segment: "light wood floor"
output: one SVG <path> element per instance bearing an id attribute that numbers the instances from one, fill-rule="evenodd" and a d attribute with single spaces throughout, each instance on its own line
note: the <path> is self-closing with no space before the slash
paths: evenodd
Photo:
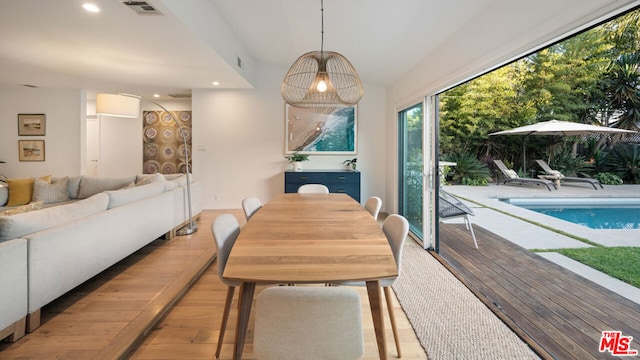
<path id="1" fill-rule="evenodd" d="M 205 258 L 210 257 L 213 240 L 210 229 L 211 221 L 223 211 L 204 211 L 199 222 L 199 231 L 187 237 L 178 237 L 168 241 L 158 240 L 44 308 L 42 313 L 43 325 L 14 344 L 0 343 L 0 359 L 107 359 L 118 358 L 143 359 L 213 359 L 227 287 L 218 280 L 215 263 L 207 265 Z M 428 359 L 400 305 L 393 299 L 402 343 L 403 360 Z M 361 294 L 365 335 L 365 353 L 363 359 L 377 359 L 377 351 L 366 291 L 358 289 Z M 237 300 L 236 293 L 221 358 L 231 359 Z M 395 346 L 387 318 L 387 339 L 389 358 L 396 358 Z M 252 359 L 252 319 L 243 358 Z M 205 271 L 191 286 L 191 278 L 198 266 Z M 230 211 L 244 222 L 241 210 Z"/>

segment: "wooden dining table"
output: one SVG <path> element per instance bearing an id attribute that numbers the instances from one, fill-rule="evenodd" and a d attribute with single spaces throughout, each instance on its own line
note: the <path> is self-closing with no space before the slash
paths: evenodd
<path id="1" fill-rule="evenodd" d="M 387 354 L 382 307 L 382 296 L 379 280 L 398 276 L 397 266 L 389 243 L 377 222 L 360 204 L 346 194 L 304 194 L 291 193 L 279 195 L 259 209 L 243 227 L 229 255 L 223 275 L 225 279 L 241 282 L 238 306 L 238 313 L 233 358 L 241 360 L 256 284 L 320 284 L 347 281 L 364 281 L 366 285 L 380 359 L 386 359 Z"/>

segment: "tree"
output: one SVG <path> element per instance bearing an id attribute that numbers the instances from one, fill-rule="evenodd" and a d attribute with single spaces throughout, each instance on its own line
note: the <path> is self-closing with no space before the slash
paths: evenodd
<path id="1" fill-rule="evenodd" d="M 611 63 L 602 82 L 602 86 L 605 97 L 607 101 L 608 108 L 620 114 L 619 115 L 616 127 L 623 129 L 636 130 L 640 129 L 640 53 L 637 52 L 632 54 L 624 54 Z"/>

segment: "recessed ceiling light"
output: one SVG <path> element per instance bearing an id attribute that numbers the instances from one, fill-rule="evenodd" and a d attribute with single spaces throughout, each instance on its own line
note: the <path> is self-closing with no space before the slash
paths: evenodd
<path id="1" fill-rule="evenodd" d="M 154 98 L 158 98 L 161 96 L 158 94 L 154 94 L 153 96 Z"/>
<path id="2" fill-rule="evenodd" d="M 82 5 L 83 9 L 84 9 L 89 12 L 96 13 L 100 12 L 100 8 L 94 4 L 88 3 L 86 3 Z"/>
<path id="3" fill-rule="evenodd" d="M 212 82 L 213 86 L 218 86 L 221 84 L 217 81 L 214 81 Z"/>

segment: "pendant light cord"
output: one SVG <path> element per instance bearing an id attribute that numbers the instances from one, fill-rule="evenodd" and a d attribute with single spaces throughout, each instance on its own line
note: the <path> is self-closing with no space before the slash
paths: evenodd
<path id="1" fill-rule="evenodd" d="M 321 49 L 321 53 L 323 53 L 323 49 L 324 33 L 324 17 L 323 10 L 324 12 L 323 5 L 323 0 L 321 0 Z"/>

